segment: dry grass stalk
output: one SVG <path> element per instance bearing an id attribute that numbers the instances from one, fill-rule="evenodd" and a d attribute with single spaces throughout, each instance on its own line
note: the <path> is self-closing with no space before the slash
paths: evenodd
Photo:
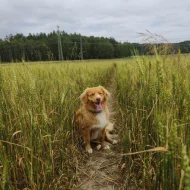
<path id="1" fill-rule="evenodd" d="M 126 153 L 120 155 L 122 156 L 127 156 L 139 154 L 150 152 L 168 152 L 168 150 L 166 148 L 162 147 L 156 147 L 154 148 L 142 151 L 134 152 Z"/>

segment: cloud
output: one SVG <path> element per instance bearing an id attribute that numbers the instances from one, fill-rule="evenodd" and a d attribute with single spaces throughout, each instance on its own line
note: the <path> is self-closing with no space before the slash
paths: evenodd
<path id="1" fill-rule="evenodd" d="M 60 30 L 70 33 L 76 32 L 88 36 L 92 35 L 96 36 L 113 37 L 119 41 L 141 42 L 141 36 L 139 36 L 138 32 L 145 32 L 146 29 L 154 33 L 162 35 L 171 42 L 187 40 L 190 39 L 189 28 L 190 30 L 190 14 L 188 10 L 190 9 L 190 0 L 185 0 L 181 1 L 175 0 L 170 0 L 166 1 L 162 0 L 114 0 L 98 0 L 94 1 L 84 0 L 40 0 L 42 1 L 36 0 L 31 1 L 21 0 L 17 1 L 13 0 L 1 0 L 0 15 L 0 38 L 5 38 L 6 35 L 20 33 L 27 35 L 29 33 L 37 33 L 44 32 L 48 33 L 56 29 L 56 25 L 60 25 Z"/>

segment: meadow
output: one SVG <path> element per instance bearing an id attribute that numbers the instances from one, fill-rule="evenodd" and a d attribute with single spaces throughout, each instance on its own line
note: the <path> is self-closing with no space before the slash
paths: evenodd
<path id="1" fill-rule="evenodd" d="M 179 54 L 165 57 L 159 56 L 139 56 L 127 59 L 80 61 L 56 63 L 23 63 L 7 65 L 0 65 L 0 182 L 0 189 L 62 189 L 71 189 L 78 181 L 77 169 L 79 160 L 87 159 L 86 154 L 74 137 L 74 127 L 73 123 L 74 113 L 79 105 L 79 96 L 85 88 L 99 85 L 106 86 L 111 76 L 111 72 L 116 64 L 116 82 L 117 86 L 116 95 L 120 106 L 119 110 L 122 124 L 121 137 L 123 153 L 143 151 L 156 147 L 166 148 L 166 152 L 153 152 L 122 156 L 126 166 L 123 175 L 127 187 L 134 186 L 138 189 L 183 189 L 188 190 L 190 186 L 190 167 L 189 163 L 190 151 L 190 57 Z"/>
<path id="2" fill-rule="evenodd" d="M 111 69 L 111 65 L 107 63 L 103 64 L 99 63 L 94 64 L 94 62 L 81 64 L 81 63 L 50 64 L 34 64 L 24 63 L 0 67 L 0 182 L 1 189 L 21 189 L 25 188 L 32 189 L 68 189 L 77 181 L 75 172 L 78 160 L 79 150 L 77 149 L 72 137 L 74 114 L 79 105 L 79 96 L 84 89 L 88 86 L 96 86 L 100 84 L 105 85 L 107 81 L 105 80 Z"/>
<path id="3" fill-rule="evenodd" d="M 121 110 L 123 130 L 123 144 L 124 152 L 136 152 L 150 149 L 156 147 L 163 147 L 167 149 L 167 153 L 159 152 L 151 152 L 126 156 L 125 158 L 127 169 L 126 175 L 129 182 L 138 188 L 147 189 L 188 189 L 190 188 L 190 169 L 189 165 L 190 147 L 190 64 L 190 60 L 188 56 L 181 56 L 179 51 L 178 55 L 171 56 L 137 57 L 132 60 L 127 60 L 122 64 L 118 64 L 117 90 L 118 94 L 118 99 L 120 104 Z"/>

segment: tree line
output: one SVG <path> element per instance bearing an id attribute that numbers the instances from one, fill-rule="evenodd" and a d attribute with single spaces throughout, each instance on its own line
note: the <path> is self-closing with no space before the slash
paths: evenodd
<path id="1" fill-rule="evenodd" d="M 91 36 L 89 37 L 74 33 L 75 34 L 69 34 L 63 31 L 60 33 L 62 45 L 63 56 L 64 60 L 76 60 L 81 59 L 80 42 L 80 38 L 82 38 L 82 51 L 84 59 L 104 59 L 119 58 L 128 57 L 134 55 L 134 52 L 140 55 L 152 54 L 150 50 L 152 45 L 142 44 L 138 43 L 120 42 L 117 41 L 113 38 L 97 37 Z M 4 39 L 0 39 L 0 62 L 11 62 L 32 61 L 54 61 L 59 60 L 58 43 L 58 39 L 57 32 L 54 31 L 50 33 L 29 34 L 27 37 L 22 34 L 10 35 Z M 190 53 L 190 41 L 186 41 L 180 43 L 172 44 L 176 52 L 180 48 L 182 53 Z M 161 43 L 156 45 L 161 46 Z"/>

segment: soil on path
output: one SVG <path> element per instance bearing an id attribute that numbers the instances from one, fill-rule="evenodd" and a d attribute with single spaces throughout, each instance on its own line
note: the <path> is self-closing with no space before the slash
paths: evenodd
<path id="1" fill-rule="evenodd" d="M 120 141 L 117 145 L 113 145 L 110 144 L 110 150 L 97 150 L 93 149 L 93 153 L 86 158 L 84 163 L 79 163 L 78 172 L 79 170 L 79 183 L 77 187 L 74 189 L 83 190 L 123 190 L 124 188 L 124 184 L 121 175 L 122 161 L 122 157 L 120 156 L 121 150 L 122 145 L 121 147 Z M 110 120 L 115 123 L 114 124 L 114 129 L 113 134 L 117 134 L 117 139 L 120 139 L 121 129 L 121 128 L 118 115 L 118 105 L 116 97 L 115 99 L 116 84 L 115 80 L 116 76 L 116 68 L 114 65 L 114 69 L 110 75 L 108 86 L 105 88 L 111 93 L 111 97 L 109 103 L 109 107 L 111 111 L 111 116 Z M 112 136 L 116 138 L 116 135 Z"/>

